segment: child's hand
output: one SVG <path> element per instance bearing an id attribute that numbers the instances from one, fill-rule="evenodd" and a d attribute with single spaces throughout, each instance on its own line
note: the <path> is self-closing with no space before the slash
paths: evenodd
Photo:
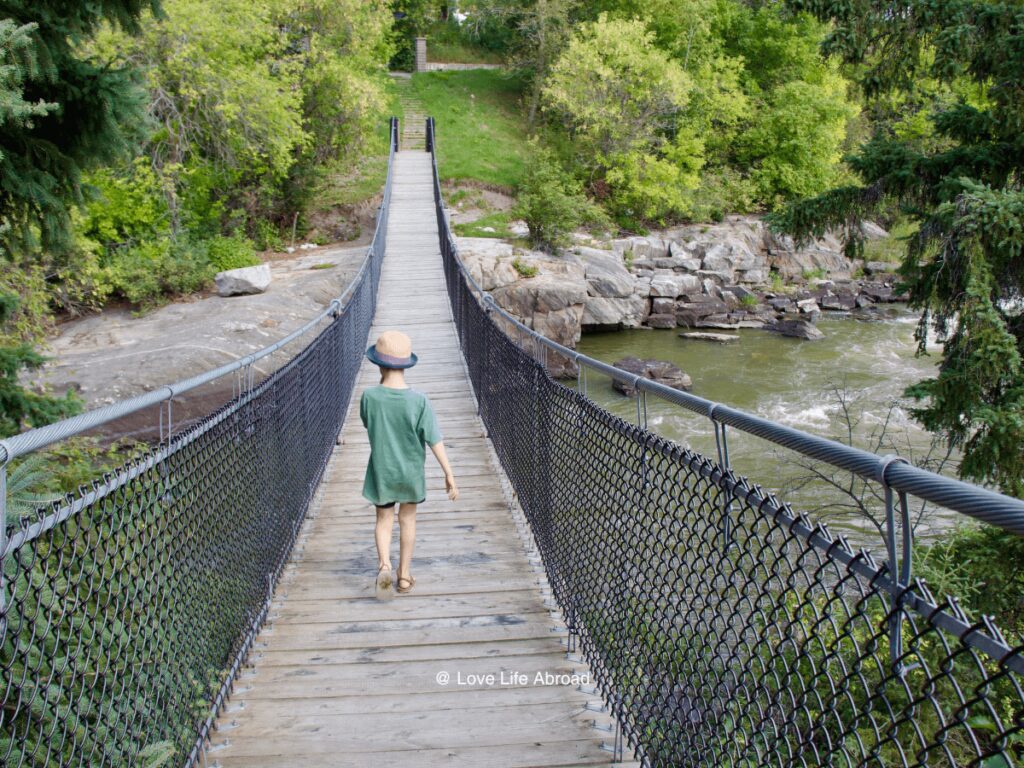
<path id="1" fill-rule="evenodd" d="M 458 499 L 459 493 L 453 474 L 446 474 L 445 479 L 446 489 L 448 497 L 451 501 L 455 501 Z"/>

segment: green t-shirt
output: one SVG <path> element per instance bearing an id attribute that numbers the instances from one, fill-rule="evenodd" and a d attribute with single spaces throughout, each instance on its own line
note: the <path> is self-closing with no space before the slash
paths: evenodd
<path id="1" fill-rule="evenodd" d="M 376 505 L 386 505 L 396 502 L 421 502 L 425 497 L 425 445 L 434 445 L 442 440 L 434 412 L 426 395 L 412 388 L 398 389 L 377 385 L 364 390 L 360 403 L 360 418 L 368 433 L 371 451 L 363 486 L 363 496 Z"/>

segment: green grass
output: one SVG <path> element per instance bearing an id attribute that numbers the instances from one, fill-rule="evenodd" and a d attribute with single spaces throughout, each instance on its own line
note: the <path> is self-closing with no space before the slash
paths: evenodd
<path id="1" fill-rule="evenodd" d="M 509 237 L 508 226 L 511 220 L 511 213 L 507 211 L 499 211 L 488 214 L 473 222 L 455 224 L 454 229 L 457 235 L 463 237 L 478 237 L 505 238 Z M 493 232 L 484 231 L 485 227 L 494 228 Z"/>
<path id="2" fill-rule="evenodd" d="M 429 62 L 488 64 L 502 64 L 502 58 L 494 52 L 460 42 L 453 42 L 430 39 L 428 35 L 428 46 L 427 53 Z"/>
<path id="3" fill-rule="evenodd" d="M 474 44 L 454 22 L 437 21 L 426 30 L 427 44 L 427 56 L 429 62 L 503 64 L 503 58 L 495 52 Z"/>
<path id="4" fill-rule="evenodd" d="M 516 187 L 524 173 L 529 150 L 527 142 L 527 129 L 519 108 L 521 83 L 501 71 L 488 70 L 416 73 L 407 84 L 422 104 L 427 115 L 436 118 L 439 169 L 442 180 L 473 180 L 508 191 Z"/>

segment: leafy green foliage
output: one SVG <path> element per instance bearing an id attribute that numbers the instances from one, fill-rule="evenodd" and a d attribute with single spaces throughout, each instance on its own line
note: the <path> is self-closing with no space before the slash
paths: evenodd
<path id="1" fill-rule="evenodd" d="M 142 137 L 144 97 L 131 68 L 115 62 L 101 61 L 82 48 L 106 24 L 115 25 L 129 34 L 137 32 L 144 9 L 159 10 L 158 0 L 111 0 L 101 3 L 48 0 L 18 0 L 5 4 L 0 30 L 0 248 L 8 255 L 41 242 L 46 247 L 65 245 L 69 240 L 69 206 L 81 200 L 80 177 L 84 169 L 123 157 Z"/>
<path id="2" fill-rule="evenodd" d="M 688 131 L 678 131 L 677 123 L 693 86 L 690 78 L 677 63 L 655 45 L 655 37 L 641 20 L 610 20 L 602 14 L 596 22 L 581 25 L 554 66 L 543 90 L 547 111 L 567 125 L 575 150 L 574 158 L 582 173 L 600 177 L 610 188 L 608 199 L 614 214 L 632 221 L 660 219 L 683 213 L 687 205 L 682 193 L 697 186 L 697 171 L 703 161 L 703 143 Z"/>
<path id="3" fill-rule="evenodd" d="M 390 68 L 399 71 L 413 71 L 415 63 L 415 51 L 414 38 L 425 33 L 428 26 L 438 15 L 438 5 L 432 0 L 392 0 L 389 4 L 391 12 L 394 16 L 393 35 L 394 49 L 390 63 Z"/>
<path id="4" fill-rule="evenodd" d="M 844 99 L 845 82 L 837 75 L 822 83 L 788 82 L 774 89 L 757 122 L 742 136 L 739 157 L 748 163 L 757 198 L 770 204 L 818 193 L 828 187 L 836 178 L 836 170 L 840 160 L 840 146 L 845 134 L 846 123 L 855 114 Z"/>
<path id="5" fill-rule="evenodd" d="M 16 434 L 26 427 L 39 427 L 78 412 L 81 404 L 70 391 L 61 398 L 35 393 L 19 384 L 19 374 L 24 370 L 31 370 L 40 367 L 45 360 L 29 343 L 11 338 L 11 319 L 16 316 L 19 300 L 17 294 L 0 292 L 0 438 Z"/>
<path id="6" fill-rule="evenodd" d="M 554 250 L 567 244 L 572 231 L 585 222 L 600 223 L 602 216 L 599 209 L 586 198 L 579 183 L 562 169 L 551 152 L 544 149 L 535 143 L 535 155 L 518 193 L 518 201 L 514 213 L 525 221 L 529 228 L 531 244 L 537 247 Z"/>
<path id="7" fill-rule="evenodd" d="M 538 268 L 523 261 L 518 256 L 513 259 L 512 264 L 513 267 L 519 275 L 526 278 L 530 278 L 536 276 L 538 273 Z"/>
<path id="8" fill-rule="evenodd" d="M 923 401 L 915 413 L 925 426 L 943 433 L 950 444 L 964 449 L 961 473 L 968 478 L 997 483 L 1005 492 L 1024 495 L 1024 419 L 1021 412 L 1024 381 L 1020 368 L 1024 329 L 1019 309 L 1024 216 L 1021 194 L 1020 124 L 1024 116 L 1024 95 L 1017 86 L 1022 59 L 1018 30 L 1024 22 L 1024 9 L 1019 4 L 970 0 L 911 0 L 899 14 L 892 14 L 890 4 L 874 0 L 851 4 L 830 0 L 788 0 L 791 8 L 808 11 L 832 25 L 823 48 L 859 68 L 861 88 L 885 110 L 901 103 L 913 105 L 925 98 L 925 107 L 908 110 L 912 118 L 893 131 L 879 130 L 848 159 L 859 181 L 791 206 L 774 219 L 774 225 L 804 239 L 834 227 L 845 229 L 849 254 L 862 253 L 861 221 L 896 207 L 917 234 L 910 239 L 900 272 L 914 306 L 924 311 L 916 334 L 923 353 L 928 331 L 935 330 L 945 345 L 937 377 L 914 386 L 907 392 Z M 923 92 L 916 89 L 917 80 L 925 80 Z"/>
<path id="9" fill-rule="evenodd" d="M 255 253 L 253 243 L 243 235 L 237 233 L 229 237 L 216 237 L 207 242 L 209 264 L 217 271 L 223 271 L 257 265 L 261 262 Z"/>
<path id="10" fill-rule="evenodd" d="M 948 532 L 936 541 L 918 546 L 915 551 L 915 572 L 926 581 L 937 596 L 956 595 L 971 615 L 993 615 L 999 626 L 1019 634 L 1024 632 L 1024 538 L 990 525 L 962 525 Z"/>

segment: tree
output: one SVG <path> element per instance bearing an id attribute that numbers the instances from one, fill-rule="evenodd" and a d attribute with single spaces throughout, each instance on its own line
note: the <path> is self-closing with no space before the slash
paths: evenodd
<path id="1" fill-rule="evenodd" d="M 528 82 L 527 117 L 531 126 L 536 124 L 546 78 L 552 66 L 563 50 L 573 32 L 573 26 L 579 14 L 585 12 L 586 4 L 576 0 L 528 0 L 522 3 L 511 0 L 482 0 L 471 5 L 469 11 L 470 25 L 480 34 L 489 29 L 501 28 L 512 31 L 509 43 L 510 62 Z"/>
<path id="2" fill-rule="evenodd" d="M 620 215 L 632 221 L 658 219 L 683 213 L 686 205 L 685 191 L 696 186 L 696 172 L 703 159 L 703 144 L 679 123 L 693 83 L 680 66 L 655 44 L 654 36 L 642 20 L 611 20 L 602 14 L 596 22 L 581 25 L 551 70 L 543 91 L 547 112 L 568 127 L 581 168 L 610 185 L 610 199 Z"/>
<path id="3" fill-rule="evenodd" d="M 78 412 L 80 404 L 69 391 L 63 398 L 55 398 L 35 393 L 21 386 L 18 376 L 22 371 L 36 369 L 46 360 L 35 351 L 30 343 L 19 340 L 13 332 L 12 322 L 18 309 L 19 299 L 16 294 L 0 292 L 0 438 L 16 434 L 26 427 L 38 427 Z"/>
<path id="4" fill-rule="evenodd" d="M 595 19 L 603 12 L 619 22 L 642 18 L 657 47 L 681 67 L 690 82 L 687 100 L 676 123 L 703 142 L 702 190 L 691 195 L 695 209 L 708 216 L 712 211 L 744 210 L 759 202 L 770 207 L 799 195 L 815 194 L 829 187 L 836 179 L 849 120 L 856 112 L 847 95 L 848 85 L 835 64 L 825 61 L 817 50 L 827 28 L 808 14 L 785 14 L 776 4 L 748 3 L 732 0 L 603 0 L 586 6 Z"/>
<path id="5" fill-rule="evenodd" d="M 792 205 L 773 219 L 773 226 L 805 239 L 831 228 L 843 228 L 851 256 L 862 252 L 861 221 L 893 206 L 917 225 L 917 234 L 910 239 L 900 272 L 913 306 L 923 311 L 916 333 L 922 354 L 930 330 L 945 343 L 937 375 L 907 390 L 921 403 L 914 413 L 924 425 L 943 434 L 950 445 L 963 448 L 962 475 L 976 481 L 996 483 L 1006 493 L 1024 497 L 1024 373 L 1021 369 L 1024 317 L 1020 312 L 1024 210 L 1021 181 L 1024 164 L 1024 93 L 1019 86 L 1024 68 L 1020 31 L 1024 26 L 1024 5 L 976 0 L 907 0 L 896 14 L 885 0 L 786 0 L 790 9 L 809 12 L 832 25 L 822 51 L 839 56 L 859 72 L 859 82 L 867 97 L 877 100 L 914 92 L 917 80 L 926 79 L 945 84 L 953 98 L 933 102 L 929 119 L 932 136 L 927 142 L 881 128 L 847 159 L 860 181 Z"/>
<path id="6" fill-rule="evenodd" d="M 291 0 L 292 7 L 282 16 L 289 29 L 290 46 L 300 62 L 299 77 L 303 95 L 302 118 L 305 130 L 312 138 L 307 154 L 312 163 L 323 163 L 360 150 L 368 136 L 379 127 L 388 106 L 383 82 L 386 74 L 385 66 L 394 51 L 391 35 L 391 19 L 386 0 Z"/>
<path id="7" fill-rule="evenodd" d="M 121 158 L 140 140 L 144 114 L 145 95 L 129 67 L 101 61 L 83 52 L 83 45 L 106 24 L 116 25 L 130 33 L 138 32 L 140 17 L 146 8 L 159 13 L 159 0 L 106 0 L 102 3 L 58 0 L 15 0 L 3 3 L 0 26 L 0 248 L 7 259 L 40 243 L 46 247 L 66 245 L 69 238 L 69 207 L 81 200 L 82 169 Z"/>
<path id="8" fill-rule="evenodd" d="M 564 171 L 551 151 L 544 148 L 534 141 L 532 147 L 531 162 L 524 179 L 519 188 L 515 214 L 523 219 L 529 227 L 531 245 L 552 251 L 567 244 L 572 231 L 582 224 L 607 224 L 602 210 L 586 198 L 578 181 Z"/>
<path id="9" fill-rule="evenodd" d="M 411 71 L 415 64 L 414 38 L 424 34 L 430 22 L 439 16 L 439 5 L 432 0 L 391 0 L 390 7 L 393 19 L 393 36 L 394 50 L 390 68 L 398 70 Z"/>

